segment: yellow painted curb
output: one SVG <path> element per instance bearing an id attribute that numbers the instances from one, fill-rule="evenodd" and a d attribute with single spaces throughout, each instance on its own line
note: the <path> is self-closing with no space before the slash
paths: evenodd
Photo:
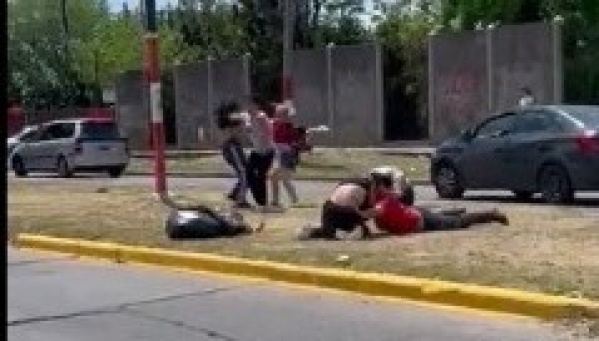
<path id="1" fill-rule="evenodd" d="M 128 246 L 111 243 L 101 243 L 83 240 L 59 238 L 27 234 L 19 234 L 14 241 L 15 246 L 49 250 L 107 259 L 119 262 L 135 262 L 174 267 L 256 277 L 299 284 L 306 284 L 367 294 L 416 300 L 542 318 L 554 318 L 576 316 L 599 317 L 599 302 L 506 289 L 392 275 L 361 273 L 347 270 L 327 269 L 237 258 L 143 247 Z"/>

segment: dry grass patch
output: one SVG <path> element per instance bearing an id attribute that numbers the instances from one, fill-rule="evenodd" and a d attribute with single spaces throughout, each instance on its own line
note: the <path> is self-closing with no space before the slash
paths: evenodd
<path id="1" fill-rule="evenodd" d="M 147 187 L 118 187 L 101 190 L 91 185 L 75 184 L 27 183 L 9 179 L 8 192 L 8 229 L 10 233 L 27 232 L 170 248 L 311 265 L 342 266 L 335 261 L 340 254 L 351 256 L 351 269 L 445 279 L 599 299 L 599 220 L 581 216 L 570 210 L 555 211 L 549 207 L 526 207 L 507 206 L 512 225 L 505 227 L 493 224 L 463 231 L 427 233 L 401 237 L 382 237 L 367 241 L 350 240 L 333 242 L 321 241 L 300 242 L 294 239 L 294 229 L 310 221 L 317 220 L 319 214 L 318 203 L 323 198 L 312 198 L 313 202 L 298 208 L 289 209 L 286 213 L 269 215 L 267 228 L 263 233 L 233 238 L 187 241 L 172 241 L 165 238 L 163 222 L 168 211 L 154 200 Z M 179 193 L 187 200 L 218 205 L 222 197 L 222 193 L 201 193 L 196 189 Z M 258 217 L 250 211 L 246 217 L 251 222 L 256 222 Z"/>
<path id="2" fill-rule="evenodd" d="M 429 158 L 421 156 L 389 155 L 379 152 L 358 150 L 332 149 L 303 154 L 301 163 L 297 170 L 297 176 L 307 178 L 334 178 L 345 177 L 349 174 L 360 174 L 375 165 L 395 165 L 405 170 L 409 177 L 416 179 L 428 179 Z M 167 159 L 167 168 L 170 173 L 192 173 L 196 174 L 230 172 L 220 155 L 204 155 L 199 157 L 172 159 Z M 152 168 L 152 159 L 146 158 L 134 158 L 127 171 L 134 172 L 150 172 Z"/>

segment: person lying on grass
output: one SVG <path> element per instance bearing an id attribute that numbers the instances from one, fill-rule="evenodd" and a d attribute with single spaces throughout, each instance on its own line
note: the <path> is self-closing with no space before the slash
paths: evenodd
<path id="1" fill-rule="evenodd" d="M 464 209 L 447 211 L 436 211 L 426 208 L 412 205 L 413 199 L 406 202 L 406 196 L 398 193 L 395 186 L 396 180 L 392 174 L 384 174 L 373 172 L 371 176 L 375 193 L 374 222 L 377 229 L 396 235 L 400 235 L 417 232 L 464 229 L 474 225 L 495 222 L 505 225 L 509 224 L 507 216 L 496 209 L 477 212 L 468 212 Z"/>
<path id="2" fill-rule="evenodd" d="M 506 215 L 496 210 L 469 213 L 464 210 L 456 210 L 435 212 L 427 208 L 412 206 L 414 195 L 412 185 L 404 186 L 404 193 L 398 192 L 396 186 L 397 178 L 387 172 L 372 171 L 368 177 L 345 181 L 337 186 L 323 205 L 320 226 L 308 225 L 301 228 L 298 234 L 298 239 L 337 239 L 337 232 L 353 233 L 358 227 L 362 232 L 361 238 L 367 238 L 372 235 L 367 225 L 368 220 L 373 219 L 377 229 L 393 234 L 398 235 L 416 232 L 446 230 L 466 228 L 476 224 L 498 222 L 507 225 L 508 221 Z"/>

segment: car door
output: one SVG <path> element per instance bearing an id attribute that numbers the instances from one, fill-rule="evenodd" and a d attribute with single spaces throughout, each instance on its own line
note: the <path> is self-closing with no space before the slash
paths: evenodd
<path id="1" fill-rule="evenodd" d="M 514 114 L 510 112 L 491 118 L 484 122 L 476 128 L 472 136 L 459 161 L 459 167 L 466 187 L 474 189 L 490 189 L 499 187 L 502 173 L 501 164 L 497 156 L 505 146 L 513 122 Z"/>
<path id="2" fill-rule="evenodd" d="M 557 113 L 545 110 L 538 109 L 536 110 L 524 110 L 515 117 L 513 128 L 507 139 L 507 142 L 500 154 L 501 168 L 506 170 L 502 177 L 503 188 L 514 190 L 527 191 L 535 191 L 536 187 L 536 183 L 537 171 L 541 163 L 548 159 L 550 155 L 554 152 L 557 146 L 556 142 L 559 140 L 559 136 L 565 133 L 564 129 L 560 121 Z"/>
<path id="3" fill-rule="evenodd" d="M 47 133 L 49 125 L 41 125 L 38 130 L 36 134 L 26 139 L 22 139 L 20 143 L 15 150 L 15 153 L 19 155 L 22 159 L 27 169 L 38 169 L 42 168 L 43 163 L 42 156 L 43 142 Z"/>
<path id="4" fill-rule="evenodd" d="M 50 125 L 45 135 L 42 136 L 42 140 L 39 146 L 39 157 L 41 164 L 41 168 L 50 170 L 54 170 L 57 166 L 58 158 L 64 151 L 71 138 L 73 137 L 75 130 L 75 124 L 71 122 L 59 122 Z"/>

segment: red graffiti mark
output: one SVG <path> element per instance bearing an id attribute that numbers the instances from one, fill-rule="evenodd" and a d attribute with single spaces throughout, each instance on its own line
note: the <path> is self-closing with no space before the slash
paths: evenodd
<path id="1" fill-rule="evenodd" d="M 480 106 L 478 98 L 478 94 L 480 90 L 481 83 L 479 77 L 472 73 L 460 72 L 444 78 L 443 76 L 440 89 L 440 104 L 443 111 L 451 113 L 469 111 L 474 110 Z"/>

